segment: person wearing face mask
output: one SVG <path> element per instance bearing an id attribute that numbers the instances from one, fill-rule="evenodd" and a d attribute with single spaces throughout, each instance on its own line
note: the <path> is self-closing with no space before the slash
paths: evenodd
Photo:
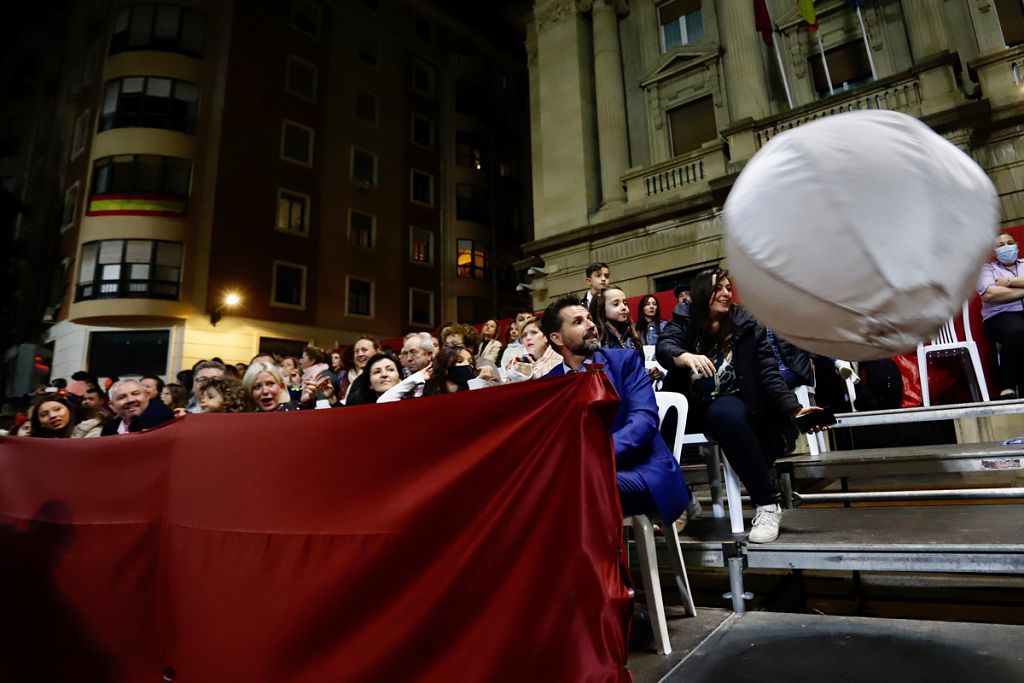
<path id="1" fill-rule="evenodd" d="M 424 385 L 422 395 L 429 396 L 452 393 L 469 390 L 469 384 L 476 376 L 476 371 L 473 365 L 473 354 L 464 347 L 456 345 L 444 345 L 429 368 L 429 374 Z"/>
<path id="2" fill-rule="evenodd" d="M 981 314 L 986 335 L 991 342 L 999 345 L 999 363 L 997 375 L 1001 399 L 1017 399 L 1024 380 L 1024 272 L 1015 239 L 1009 233 L 1002 233 L 997 237 L 994 252 L 994 260 L 984 265 L 979 280 L 977 290 L 982 300 Z"/>

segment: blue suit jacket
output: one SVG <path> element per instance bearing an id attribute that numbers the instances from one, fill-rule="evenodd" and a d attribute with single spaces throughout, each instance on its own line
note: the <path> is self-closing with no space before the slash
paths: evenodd
<path id="1" fill-rule="evenodd" d="M 617 471 L 635 470 L 643 479 L 653 498 L 652 508 L 656 508 L 665 522 L 670 523 L 679 517 L 686 508 L 689 498 L 681 469 L 659 432 L 658 411 L 653 389 L 640 355 L 634 350 L 602 348 L 595 353 L 592 361 L 604 364 L 604 369 L 619 396 L 621 402 L 613 422 L 612 431 Z M 545 376 L 560 376 L 564 374 L 564 366 L 560 363 Z"/>

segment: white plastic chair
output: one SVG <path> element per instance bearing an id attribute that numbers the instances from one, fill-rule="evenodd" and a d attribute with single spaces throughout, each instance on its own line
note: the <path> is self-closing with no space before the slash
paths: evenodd
<path id="1" fill-rule="evenodd" d="M 667 375 L 668 371 L 658 363 L 655 357 L 655 351 L 656 347 L 653 345 L 645 345 L 642 347 L 645 360 L 645 369 L 649 370 L 652 368 L 656 368 L 660 370 L 663 378 Z M 658 380 L 652 384 L 656 392 L 660 391 L 663 385 L 663 380 Z"/>
<path id="2" fill-rule="evenodd" d="M 962 358 L 965 353 L 969 356 L 974 375 L 971 384 L 972 397 L 977 400 L 980 392 L 981 399 L 987 403 L 990 399 L 977 346 L 973 339 L 970 324 L 968 302 L 962 305 L 962 316 L 965 340 L 961 342 L 955 329 L 955 317 L 946 323 L 937 337 L 926 344 L 921 342 L 917 348 L 917 354 L 921 383 L 923 406 L 931 406 L 927 367 L 928 356 L 933 355 L 940 357 L 958 356 Z"/>
<path id="3" fill-rule="evenodd" d="M 644 588 L 656 646 L 658 653 L 666 655 L 671 654 L 672 650 L 669 638 L 659 575 L 656 548 L 652 524 L 648 515 L 634 515 L 623 519 L 623 525 L 633 528 L 639 563 L 639 568 Z M 687 613 L 694 617 L 696 613 L 681 552 L 679 540 L 674 524 L 665 522 L 662 527 L 670 559 L 673 565 L 677 586 L 686 603 Z M 688 407 L 685 397 L 679 394 L 668 394 L 656 393 L 659 415 L 659 426 L 670 409 L 675 408 L 678 416 L 678 423 L 672 446 L 673 455 L 678 463 L 681 456 L 682 438 Z"/>

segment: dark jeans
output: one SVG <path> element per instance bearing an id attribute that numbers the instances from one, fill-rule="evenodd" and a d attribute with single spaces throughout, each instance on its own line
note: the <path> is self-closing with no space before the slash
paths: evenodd
<path id="1" fill-rule="evenodd" d="M 737 395 L 715 398 L 701 415 L 697 415 L 696 426 L 707 436 L 716 441 L 756 505 L 769 505 L 776 502 L 776 494 L 768 472 L 768 463 L 758 439 L 750 424 L 748 407 Z"/>
<path id="2" fill-rule="evenodd" d="M 1024 384 L 1024 368 L 1024 312 L 1005 312 L 992 317 L 984 321 L 984 330 L 989 340 L 1000 345 L 998 370 L 997 377 L 1000 390 L 1009 389 L 1016 389 L 1019 385 Z"/>

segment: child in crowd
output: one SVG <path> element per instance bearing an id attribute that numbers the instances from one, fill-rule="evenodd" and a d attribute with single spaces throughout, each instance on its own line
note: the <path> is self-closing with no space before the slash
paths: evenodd
<path id="1" fill-rule="evenodd" d="M 202 413 L 231 413 L 244 412 L 246 407 L 243 389 L 239 380 L 233 377 L 224 376 L 210 379 L 204 387 L 200 395 L 200 405 Z"/>

